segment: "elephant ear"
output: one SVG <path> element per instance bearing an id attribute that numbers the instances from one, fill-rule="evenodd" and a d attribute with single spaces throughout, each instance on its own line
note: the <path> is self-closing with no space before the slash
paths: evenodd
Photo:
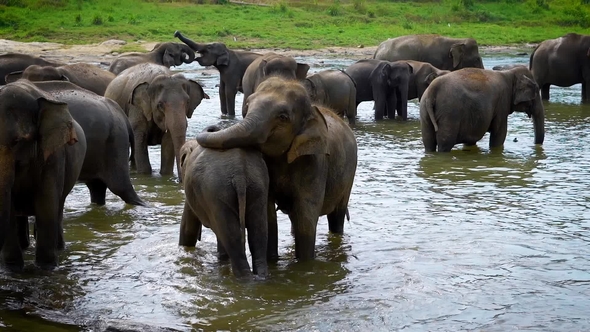
<path id="1" fill-rule="evenodd" d="M 189 96 L 189 103 L 187 108 L 186 113 L 187 118 L 191 118 L 194 111 L 200 104 L 203 99 L 211 99 L 204 91 L 201 85 L 197 81 L 191 80 L 187 80 L 189 81 L 187 93 Z"/>
<path id="2" fill-rule="evenodd" d="M 167 67 L 171 67 L 176 65 L 175 62 L 175 60 L 173 54 L 168 51 L 166 48 L 162 56 L 162 64 Z"/>
<path id="3" fill-rule="evenodd" d="M 216 61 L 216 65 L 220 66 L 228 66 L 229 64 L 229 51 L 226 49 L 224 49 L 222 53 L 217 57 Z"/>
<path id="4" fill-rule="evenodd" d="M 66 103 L 41 97 L 37 99 L 40 114 L 39 117 L 39 134 L 44 161 L 61 147 L 66 144 L 72 145 L 79 141 L 73 123 L 73 119 L 69 111 Z"/>
<path id="5" fill-rule="evenodd" d="M 142 82 L 136 86 L 133 90 L 131 94 L 130 100 L 130 104 L 135 106 L 142 110 L 142 112 L 149 122 L 152 120 L 152 112 L 150 98 L 148 90 L 150 85 L 146 82 Z"/>
<path id="6" fill-rule="evenodd" d="M 409 63 L 407 63 L 407 64 L 409 68 L 409 73 L 412 74 L 414 73 L 414 69 L 412 65 Z"/>
<path id="7" fill-rule="evenodd" d="M 22 78 L 23 72 L 24 71 L 14 71 L 16 72 L 12 72 L 6 75 L 5 78 L 6 83 L 11 83 L 16 81 L 21 78 Z"/>
<path id="8" fill-rule="evenodd" d="M 328 134 L 328 129 L 326 121 L 324 117 L 316 106 L 311 106 L 311 113 L 307 119 L 306 119 L 304 127 L 300 133 L 295 137 L 287 154 L 288 163 L 292 163 L 297 158 L 304 155 L 317 155 L 322 154 L 329 155 L 328 144 L 327 140 Z"/>
<path id="9" fill-rule="evenodd" d="M 513 104 L 516 105 L 522 102 L 530 101 L 536 98 L 538 94 L 539 89 L 537 84 L 531 79 L 524 75 L 518 75 L 515 77 L 515 81 L 513 89 Z"/>
<path id="10" fill-rule="evenodd" d="M 433 80 L 440 76 L 440 75 L 434 72 L 432 73 L 431 73 L 425 78 L 424 82 L 428 87 L 432 82 Z"/>
<path id="11" fill-rule="evenodd" d="M 449 55 L 453 60 L 453 69 L 456 69 L 459 65 L 462 59 L 463 53 L 464 53 L 465 45 L 464 43 L 457 43 L 459 44 L 454 44 L 452 45 L 450 50 Z"/>
<path id="12" fill-rule="evenodd" d="M 311 100 L 314 101 L 316 100 L 316 96 L 317 90 L 316 86 L 312 79 L 310 79 L 309 77 L 304 80 L 303 84 L 307 91 L 309 95 Z"/>
<path id="13" fill-rule="evenodd" d="M 305 79 L 310 68 L 310 66 L 306 64 L 301 63 L 297 63 L 296 76 L 297 80 L 301 80 Z"/>
<path id="14" fill-rule="evenodd" d="M 386 82 L 387 86 L 391 85 L 391 77 L 392 67 L 387 63 L 381 63 L 376 69 L 378 70 L 379 76 L 381 82 Z"/>

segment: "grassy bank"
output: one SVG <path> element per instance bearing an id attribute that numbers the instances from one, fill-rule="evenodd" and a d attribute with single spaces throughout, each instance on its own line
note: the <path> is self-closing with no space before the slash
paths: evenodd
<path id="1" fill-rule="evenodd" d="M 173 31 L 179 30 L 195 40 L 207 42 L 220 41 L 231 47 L 314 49 L 329 46 L 377 45 L 386 38 L 414 33 L 436 33 L 456 37 L 474 36 L 481 45 L 502 45 L 538 42 L 572 32 L 590 34 L 590 0 L 507 0 L 479 2 L 472 0 L 442 0 L 434 2 L 399 2 L 356 0 L 257 0 L 259 5 L 245 5 L 230 3 L 226 0 L 202 0 L 175 2 L 162 2 L 131 0 L 0 0 L 0 38 L 22 41 L 50 41 L 68 44 L 84 44 L 112 39 L 156 41 L 174 40 Z"/>

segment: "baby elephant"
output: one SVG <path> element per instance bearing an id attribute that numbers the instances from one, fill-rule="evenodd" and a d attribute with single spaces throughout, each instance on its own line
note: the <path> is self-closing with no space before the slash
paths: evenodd
<path id="1" fill-rule="evenodd" d="M 183 246 L 194 246 L 201 237 L 202 225 L 212 229 L 217 237 L 217 247 L 221 258 L 229 257 L 234 275 L 239 278 L 252 277 L 252 273 L 263 279 L 268 275 L 267 254 L 268 229 L 267 220 L 267 205 L 269 185 L 268 170 L 260 152 L 253 150 L 237 148 L 225 150 L 218 150 L 203 148 L 194 140 L 188 140 L 181 149 L 181 163 L 183 182 L 186 198 L 181 222 L 179 244 Z M 248 242 L 252 257 L 253 272 L 250 269 L 245 251 L 245 228 L 248 228 Z M 207 131 L 219 131 L 217 127 L 208 127 Z"/>

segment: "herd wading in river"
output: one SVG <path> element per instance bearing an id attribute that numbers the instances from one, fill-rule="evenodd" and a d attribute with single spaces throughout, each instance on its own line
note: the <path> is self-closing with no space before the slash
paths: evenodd
<path id="1" fill-rule="evenodd" d="M 161 145 L 160 174 L 173 175 L 175 165 L 186 196 L 180 226 L 179 245 L 195 246 L 205 225 L 216 234 L 219 259 L 230 260 L 234 275 L 241 279 L 268 278 L 268 262 L 278 260 L 277 210 L 288 215 L 295 242 L 295 255 L 298 260 L 314 259 L 317 222 L 320 216 L 327 215 L 330 233 L 342 234 L 357 165 L 357 145 L 353 129 L 359 102 L 374 101 L 375 120 L 400 118 L 407 121 L 407 101 L 419 98 L 422 141 L 426 152 L 449 152 L 456 144 L 475 145 L 489 131 L 489 148 L 501 147 L 506 139 L 508 114 L 521 111 L 533 119 L 535 145 L 544 143 L 544 101 L 549 99 L 550 85 L 567 86 L 582 83 L 582 103 L 590 103 L 590 37 L 573 33 L 539 43 L 530 56 L 530 66 L 508 66 L 485 70 L 474 38 L 457 39 L 436 35 L 410 35 L 389 39 L 380 44 L 372 59 L 360 60 L 343 70 L 326 70 L 308 76 L 309 66 L 285 55 L 232 50 L 221 43 L 197 43 L 177 32 L 173 34 L 184 43 L 158 43 L 150 53 L 121 54 L 107 70 L 90 64 L 50 62 L 34 55 L 11 53 L 0 55 L 0 242 L 3 267 L 18 271 L 24 267 L 23 251 L 31 244 L 28 217 L 34 216 L 35 262 L 40 268 L 51 269 L 58 265 L 58 254 L 65 244 L 62 227 L 64 202 L 76 182 L 86 183 L 93 203 L 104 205 L 107 188 L 130 205 L 149 206 L 135 193 L 129 173 L 152 174 L 147 146 Z M 243 92 L 242 120 L 227 128 L 209 126 L 194 139 L 186 140 L 187 123 L 203 99 L 210 99 L 198 82 L 168 68 L 195 61 L 202 66 L 214 66 L 220 73 L 219 92 L 222 116 L 234 119 L 236 92 Z M 246 241 L 252 255 L 252 270 L 245 252 Z"/>

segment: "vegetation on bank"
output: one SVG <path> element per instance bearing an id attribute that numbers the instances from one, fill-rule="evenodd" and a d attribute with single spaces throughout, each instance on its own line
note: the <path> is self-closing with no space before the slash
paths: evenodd
<path id="1" fill-rule="evenodd" d="M 232 0 L 151 1 L 131 0 L 0 0 L 0 38 L 22 41 L 49 41 L 70 44 L 80 44 L 100 42 L 109 39 L 120 39 L 128 41 L 172 41 L 174 31 L 179 30 L 196 41 L 207 42 L 217 41 L 226 43 L 229 47 L 250 48 L 274 48 L 311 49 L 332 46 L 376 45 L 388 38 L 406 34 L 435 33 L 455 37 L 474 37 L 480 45 L 500 45 L 532 43 L 574 32 L 590 34 L 590 0 L 428 0 L 397 2 L 378 0 L 244 0 L 255 4 L 237 4 Z"/>

